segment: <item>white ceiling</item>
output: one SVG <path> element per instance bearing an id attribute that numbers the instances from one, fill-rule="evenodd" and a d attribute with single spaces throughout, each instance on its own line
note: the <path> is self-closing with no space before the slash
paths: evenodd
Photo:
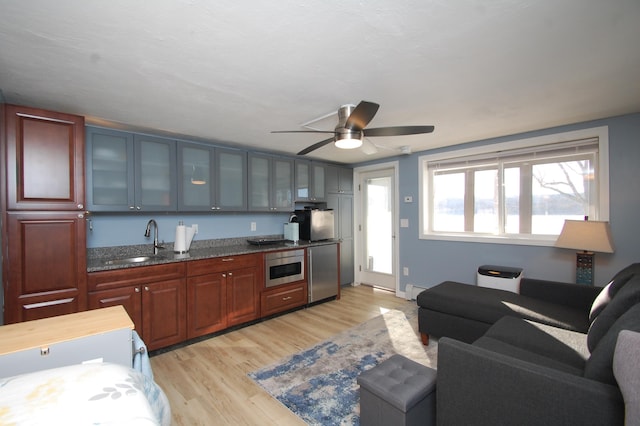
<path id="1" fill-rule="evenodd" d="M 149 129 L 292 154 L 328 136 L 321 134 L 271 134 L 270 130 L 301 130 L 300 124 L 335 111 L 343 104 L 369 100 L 382 105 L 369 127 L 435 124 L 434 134 L 368 139 L 382 148 L 367 156 L 362 149 L 347 151 L 327 145 L 307 157 L 351 163 L 397 155 L 401 146 L 408 146 L 413 152 L 497 136 L 640 111 L 640 0 L 317 0 L 158 0 L 152 1 L 0 0 L 0 88 L 6 101 L 85 115 L 89 123 L 109 122 L 133 128 Z M 334 115 L 313 125 L 331 131 L 338 120 Z"/>

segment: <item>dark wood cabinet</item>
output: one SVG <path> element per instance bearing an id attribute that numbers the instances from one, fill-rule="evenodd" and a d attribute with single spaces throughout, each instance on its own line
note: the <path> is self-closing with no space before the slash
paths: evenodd
<path id="1" fill-rule="evenodd" d="M 150 283 L 142 286 L 142 291 L 143 338 L 149 350 L 160 348 L 184 341 L 187 337 L 186 330 L 186 289 L 184 278 Z"/>
<path id="2" fill-rule="evenodd" d="M 82 213 L 70 212 L 10 212 L 5 215 L 6 222 L 8 255 L 4 259 L 5 323 L 12 323 L 76 312 L 86 309 L 86 278 L 85 223 Z"/>
<path id="3" fill-rule="evenodd" d="M 260 301 L 258 281 L 258 268 L 254 266 L 241 269 L 232 270 L 227 273 L 227 317 L 229 326 L 245 323 L 259 318 L 260 314 Z"/>
<path id="4" fill-rule="evenodd" d="M 263 290 L 261 297 L 261 312 L 262 316 L 267 316 L 272 315 L 302 306 L 306 304 L 308 296 L 307 288 L 308 286 L 306 281 L 278 286 L 274 288 Z"/>
<path id="5" fill-rule="evenodd" d="M 185 272 L 185 265 L 180 263 L 157 265 L 88 273 L 88 286 L 89 290 L 88 303 L 89 309 L 119 305 L 123 305 L 134 322 L 136 331 L 140 334 L 148 349 L 152 350 L 182 342 L 187 338 L 186 320 L 187 316 Z"/>
<path id="6" fill-rule="evenodd" d="M 188 337 L 192 338 L 258 319 L 260 315 L 260 298 L 262 262 L 262 255 L 243 255 L 192 261 L 187 263 L 187 323 Z"/>
<path id="7" fill-rule="evenodd" d="M 4 139 L 6 146 L 6 172 L 7 210 L 69 210 L 76 211 L 85 209 L 84 174 L 84 118 L 80 116 L 14 105 L 5 105 L 4 126 Z"/>
<path id="8" fill-rule="evenodd" d="M 115 288 L 93 292 L 89 292 L 88 297 L 88 308 L 93 309 L 104 308 L 113 306 L 122 305 L 133 322 L 136 330 L 142 335 L 142 295 L 140 286 L 128 286 L 121 288 Z"/>
<path id="9" fill-rule="evenodd" d="M 86 262 L 84 168 L 84 118 L 80 116 L 15 105 L 1 105 L 0 162 L 2 166 L 0 190 L 2 217 L 2 281 L 4 293 L 4 323 L 12 323 L 76 312 L 86 309 Z"/>
<path id="10" fill-rule="evenodd" d="M 227 328 L 226 289 L 226 281 L 223 273 L 215 272 L 213 273 L 187 278 L 187 298 L 188 302 L 187 319 L 187 338 L 193 338 L 222 330 Z"/>

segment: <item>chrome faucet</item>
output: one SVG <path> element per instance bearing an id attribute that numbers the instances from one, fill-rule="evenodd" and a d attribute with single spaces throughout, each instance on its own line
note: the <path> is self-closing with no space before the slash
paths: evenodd
<path id="1" fill-rule="evenodd" d="M 155 226 L 154 227 L 153 255 L 154 253 L 154 255 L 158 254 L 158 249 L 164 248 L 159 245 L 158 238 L 158 227 L 157 223 L 154 219 L 150 219 L 152 220 L 149 220 L 146 226 L 146 230 L 144 236 L 148 238 L 150 237 L 151 225 Z"/>

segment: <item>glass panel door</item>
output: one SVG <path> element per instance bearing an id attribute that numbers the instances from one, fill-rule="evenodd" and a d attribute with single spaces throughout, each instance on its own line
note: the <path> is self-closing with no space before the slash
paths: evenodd
<path id="1" fill-rule="evenodd" d="M 361 270 L 361 282 L 395 291 L 396 287 L 395 254 L 395 192 L 394 173 L 392 168 L 378 171 L 363 173 L 361 177 L 362 199 L 362 248 L 362 256 L 360 260 Z"/>

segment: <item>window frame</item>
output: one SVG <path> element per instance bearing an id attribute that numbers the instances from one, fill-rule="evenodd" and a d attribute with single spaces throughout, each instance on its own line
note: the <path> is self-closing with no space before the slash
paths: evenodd
<path id="1" fill-rule="evenodd" d="M 450 160 L 461 157 L 497 154 L 502 151 L 525 149 L 533 149 L 538 146 L 589 139 L 598 139 L 598 152 L 597 156 L 598 168 L 597 186 L 598 200 L 598 217 L 590 217 L 594 220 L 609 221 L 609 149 L 608 126 L 601 126 L 579 130 L 550 134 L 542 136 L 520 139 L 469 148 L 465 148 L 437 153 L 422 155 L 418 158 L 420 203 L 419 204 L 419 239 L 431 240 L 491 243 L 542 246 L 554 246 L 557 235 L 506 234 L 496 235 L 469 233 L 471 232 L 449 233 L 442 232 L 434 233 L 428 233 L 429 220 L 424 209 L 430 210 L 432 204 L 431 195 L 433 191 L 432 186 L 432 179 L 425 181 L 428 177 L 427 167 L 429 163 Z"/>

